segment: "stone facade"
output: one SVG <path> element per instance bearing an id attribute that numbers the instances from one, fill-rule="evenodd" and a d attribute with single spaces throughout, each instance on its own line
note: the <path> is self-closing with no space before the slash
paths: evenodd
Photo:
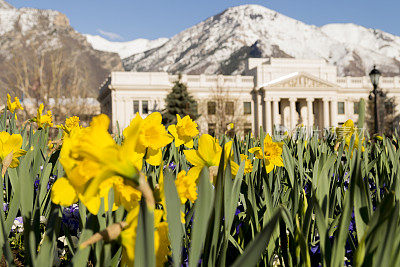
<path id="1" fill-rule="evenodd" d="M 357 104 L 361 98 L 367 99 L 372 88 L 369 77 L 338 77 L 336 67 L 329 65 L 323 60 L 312 60 L 272 58 L 252 58 L 248 60 L 245 75 L 228 76 L 224 75 L 182 75 L 182 80 L 187 86 L 189 91 L 199 103 L 198 111 L 201 116 L 198 121 L 201 132 L 222 132 L 229 122 L 235 123 L 235 129 L 241 133 L 251 131 L 256 134 L 261 126 L 269 133 L 276 129 L 285 129 L 290 130 L 300 124 L 312 128 L 324 129 L 333 126 L 338 126 L 350 118 L 356 121 L 358 117 Z M 112 117 L 112 131 L 117 131 L 117 121 L 120 130 L 126 127 L 137 111 L 144 117 L 148 114 L 155 111 L 162 111 L 164 107 L 164 99 L 179 76 L 161 72 L 112 72 L 108 79 L 101 86 L 98 99 L 101 104 L 102 112 Z M 400 100 L 400 77 L 381 77 L 379 87 L 388 93 L 389 97 L 394 96 Z"/>

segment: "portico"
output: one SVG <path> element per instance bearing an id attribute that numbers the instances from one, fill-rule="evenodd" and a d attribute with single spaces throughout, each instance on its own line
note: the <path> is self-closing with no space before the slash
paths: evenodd
<path id="1" fill-rule="evenodd" d="M 321 129 L 337 125 L 337 100 L 338 96 L 337 91 L 340 86 L 327 81 L 322 80 L 308 73 L 296 72 L 261 85 L 258 90 L 259 94 L 259 110 L 265 112 L 259 112 L 258 127 L 262 126 L 268 133 L 272 133 L 273 129 L 284 127 L 288 130 L 292 129 L 299 125 L 303 125 L 310 129 L 315 128 Z M 323 114 L 322 119 L 319 114 Z"/>

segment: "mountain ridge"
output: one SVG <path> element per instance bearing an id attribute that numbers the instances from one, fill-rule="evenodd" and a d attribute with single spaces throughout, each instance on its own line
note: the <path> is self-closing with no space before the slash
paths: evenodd
<path id="1" fill-rule="evenodd" d="M 253 54 L 262 57 L 285 57 L 323 59 L 332 64 L 336 65 L 340 76 L 365 76 L 373 65 L 377 65 L 386 76 L 400 75 L 400 37 L 375 29 L 370 29 L 357 25 L 359 36 L 365 36 L 369 37 L 369 42 L 358 39 L 353 40 L 344 34 L 340 38 L 334 35 L 336 31 L 352 32 L 355 24 L 328 24 L 320 27 L 309 25 L 262 6 L 256 5 L 243 5 L 229 8 L 177 34 L 171 38 L 162 46 L 133 55 L 123 60 L 124 69 L 134 71 L 165 71 L 173 73 L 240 74 L 244 72 L 245 61 Z"/>
<path id="2" fill-rule="evenodd" d="M 59 51 L 58 55 L 51 55 L 62 57 L 71 64 L 69 68 L 79 74 L 72 74 L 75 78 L 80 79 L 80 91 L 83 95 L 92 97 L 97 96 L 97 90 L 100 83 L 109 75 L 110 71 L 117 70 L 123 70 L 121 59 L 117 54 L 95 50 L 87 41 L 86 37 L 76 31 L 72 28 L 66 15 L 54 10 L 46 10 L 31 8 L 21 8 L 17 9 L 3 0 L 0 1 L 0 93 L 11 92 L 18 95 L 22 94 L 16 85 L 10 82 L 11 77 L 15 77 L 14 73 L 10 67 L 18 59 L 34 65 L 30 66 L 29 71 L 34 70 L 36 66 L 33 62 L 40 61 L 40 57 L 47 55 L 47 59 L 50 60 L 50 53 L 58 53 L 53 51 Z M 64 96 L 69 94 L 69 88 L 64 88 Z M 28 87 L 36 88 L 31 83 Z M 32 83 L 38 83 L 34 81 L 29 81 Z M 25 88 L 25 90 L 34 90 Z"/>

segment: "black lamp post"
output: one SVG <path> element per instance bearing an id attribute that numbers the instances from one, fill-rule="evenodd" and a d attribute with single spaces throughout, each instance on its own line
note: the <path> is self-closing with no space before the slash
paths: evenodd
<path id="1" fill-rule="evenodd" d="M 379 123 L 378 118 L 379 120 L 378 113 L 378 99 L 377 101 L 378 94 L 381 96 L 383 96 L 383 92 L 380 90 L 378 90 L 379 79 L 381 75 L 380 71 L 376 69 L 375 65 L 369 74 L 371 81 L 371 82 L 373 86 L 373 90 L 370 92 L 369 99 L 372 100 L 372 93 L 374 96 L 374 107 L 375 127 L 375 133 L 379 133 Z"/>

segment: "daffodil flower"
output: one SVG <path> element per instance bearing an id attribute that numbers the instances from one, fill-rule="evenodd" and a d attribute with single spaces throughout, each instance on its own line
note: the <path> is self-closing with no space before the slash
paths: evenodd
<path id="1" fill-rule="evenodd" d="M 181 119 L 181 118 L 178 113 L 177 115 L 176 113 L 177 119 L 177 124 L 175 125 L 169 125 L 168 130 L 175 139 L 175 146 L 178 147 L 182 145 L 184 145 L 188 148 L 193 148 L 193 138 L 199 134 L 199 132 L 197 128 L 198 127 L 197 123 L 192 120 L 188 115 Z"/>
<path id="2" fill-rule="evenodd" d="M 2 131 L 4 132 L 0 132 L 0 159 L 3 166 L 4 173 L 5 171 L 4 167 L 9 168 L 16 168 L 19 164 L 19 160 L 18 158 L 26 154 L 26 151 L 21 149 L 22 144 L 23 140 L 21 135 L 19 134 L 14 134 L 10 135 L 8 132 Z"/>
<path id="3" fill-rule="evenodd" d="M 141 194 L 136 188 L 139 182 L 137 177 L 142 165 L 142 159 L 140 155 L 134 151 L 139 137 L 139 130 L 140 124 L 135 128 L 130 128 L 126 133 L 127 136 L 122 145 L 117 145 L 111 136 L 108 132 L 109 118 L 103 114 L 94 118 L 88 128 L 76 128 L 72 129 L 69 135 L 65 136 L 63 145 L 60 154 L 60 161 L 63 166 L 66 173 L 66 180 L 59 180 L 53 185 L 52 194 L 52 202 L 65 206 L 71 205 L 76 198 L 63 199 L 56 197 L 63 194 L 62 190 L 69 190 L 71 195 L 73 195 L 71 188 L 74 190 L 76 195 L 85 205 L 91 213 L 97 214 L 101 203 L 101 198 L 104 198 L 105 209 L 108 210 L 108 193 L 111 187 L 114 188 L 115 196 L 115 205 L 112 209 L 116 209 L 118 205 L 122 205 L 128 210 L 132 209 L 132 203 L 140 199 Z M 65 186 L 58 186 L 57 183 L 63 183 Z M 66 185 L 66 181 L 72 186 L 70 188 Z"/>
<path id="4" fill-rule="evenodd" d="M 66 118 L 65 123 L 65 125 L 57 125 L 57 127 L 63 130 L 65 134 L 69 134 L 70 133 L 72 129 L 81 127 L 79 123 L 80 123 L 80 121 L 79 117 L 75 116 L 71 116 L 73 117 Z"/>
<path id="5" fill-rule="evenodd" d="M 47 111 L 47 114 L 42 114 L 44 109 L 44 105 L 42 104 L 41 103 L 39 107 L 37 110 L 37 116 L 32 119 L 32 121 L 37 123 L 38 127 L 39 128 L 50 127 L 54 126 L 53 125 L 52 119 L 53 120 L 51 111 Z"/>
<path id="6" fill-rule="evenodd" d="M 23 110 L 23 107 L 22 107 L 20 102 L 17 96 L 16 98 L 15 96 L 14 101 L 15 102 L 11 102 L 11 97 L 8 93 L 7 95 L 7 109 L 13 114 L 18 109 Z M 15 119 L 17 119 L 17 115 L 15 113 Z"/>
<path id="7" fill-rule="evenodd" d="M 275 166 L 280 167 L 284 166 L 283 164 L 283 160 L 281 156 L 282 154 L 282 149 L 283 143 L 279 142 L 273 142 L 271 137 L 268 133 L 264 139 L 264 152 L 260 147 L 256 147 L 249 149 L 249 153 L 254 153 L 257 158 L 260 159 L 264 160 L 264 165 L 267 173 L 269 173 L 273 170 Z"/>
<path id="8" fill-rule="evenodd" d="M 248 159 L 248 156 L 244 154 L 240 154 L 241 161 L 245 161 L 244 174 L 250 173 L 252 171 L 253 167 L 252 163 L 250 159 Z"/>
<path id="9" fill-rule="evenodd" d="M 138 205 L 128 213 L 126 222 L 128 223 L 128 227 L 123 230 L 120 236 L 123 249 L 121 262 L 123 266 L 133 266 L 135 257 L 135 248 L 137 232 L 138 219 L 140 206 Z M 168 235 L 168 223 L 165 221 L 161 221 L 164 216 L 162 210 L 155 210 L 154 217 L 154 246 L 156 258 L 156 266 L 164 266 L 164 263 L 168 260 L 168 256 L 171 252 L 169 247 L 170 243 Z"/>
<path id="10" fill-rule="evenodd" d="M 161 122 L 162 118 L 161 114 L 157 112 L 152 113 L 144 119 L 142 119 L 138 112 L 135 117 L 131 122 L 129 126 L 123 131 L 123 135 L 127 137 L 128 132 L 132 131 L 132 129 L 137 129 L 139 138 L 135 148 L 134 146 L 134 151 L 139 154 L 145 157 L 145 160 L 150 164 L 154 166 L 160 166 L 162 159 L 162 148 L 171 143 L 173 139 L 171 135 L 168 134 Z M 139 128 L 138 125 L 142 125 Z"/>
<path id="11" fill-rule="evenodd" d="M 192 174 L 194 173 L 189 170 L 188 174 L 185 170 L 183 170 L 178 173 L 175 183 L 177 190 L 178 194 L 182 204 L 186 203 L 187 199 L 193 203 L 197 198 L 197 190 L 196 183 L 197 177 L 196 177 Z"/>
<path id="12" fill-rule="evenodd" d="M 219 166 L 219 162 L 221 157 L 222 152 L 222 148 L 219 144 L 217 140 L 210 135 L 204 134 L 199 138 L 198 145 L 198 150 L 183 150 L 187 160 L 193 165 L 192 172 L 197 173 L 197 178 L 200 173 L 203 167 L 208 167 Z M 224 146 L 225 155 L 224 159 L 224 167 L 230 159 L 232 174 L 236 175 L 238 169 L 238 165 L 232 160 L 232 141 L 228 141 Z"/>
<path id="13" fill-rule="evenodd" d="M 360 141 L 359 134 L 356 127 L 354 126 L 354 122 L 350 119 L 349 119 L 340 127 L 336 127 L 337 141 L 335 148 L 336 150 L 340 142 L 344 140 L 345 142 L 345 149 L 349 152 L 351 139 L 354 133 L 355 136 L 354 144 L 351 150 L 351 156 L 353 153 L 354 149 L 357 149 Z M 364 146 L 361 146 L 361 151 L 365 151 L 365 150 Z M 361 142 L 362 144 L 365 140 L 365 136 Z"/>

